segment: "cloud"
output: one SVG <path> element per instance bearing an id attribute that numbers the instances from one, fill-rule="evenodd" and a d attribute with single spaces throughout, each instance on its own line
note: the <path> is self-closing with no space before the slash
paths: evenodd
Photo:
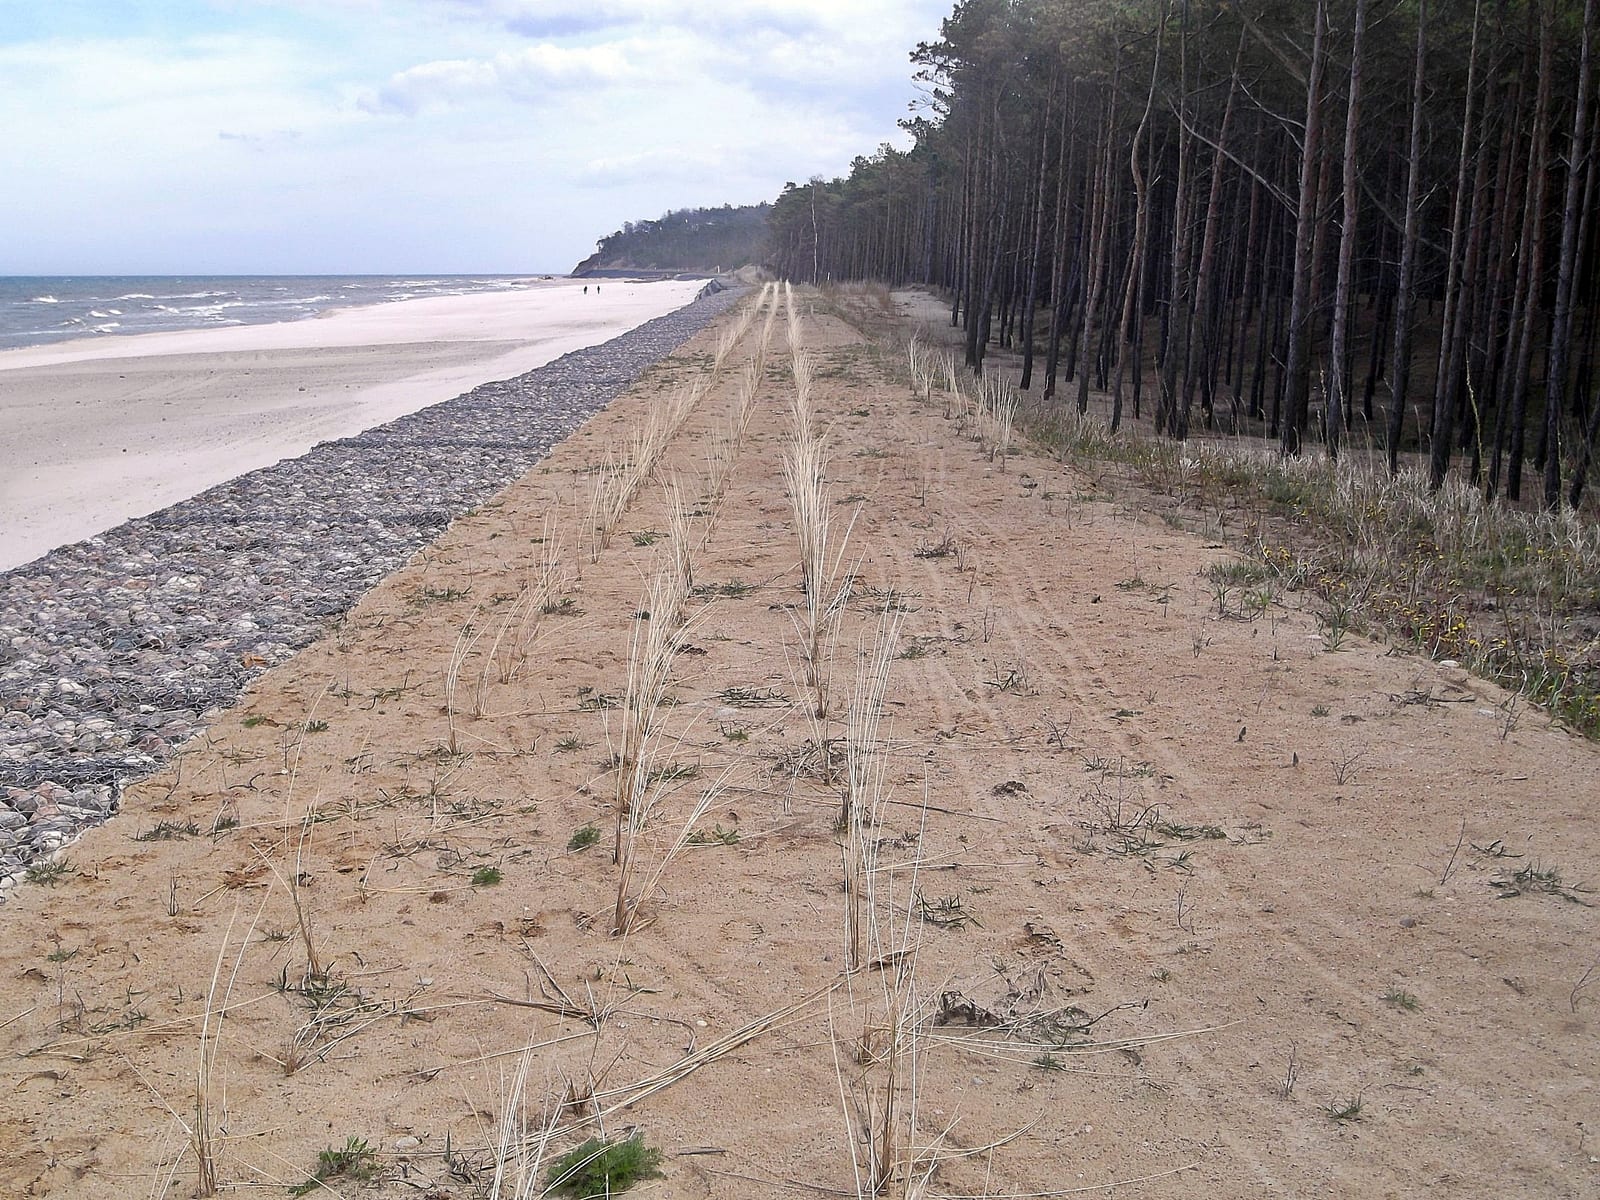
<path id="1" fill-rule="evenodd" d="M 161 5 L 68 3 L 63 0 L 0 0 L 22 23 L 0 22 L 0 172 L 0 265 L 12 271 L 441 270 L 549 269 L 579 260 L 592 240 L 624 222 L 682 206 L 771 199 L 786 180 L 836 174 L 888 137 L 912 92 L 906 55 L 916 40 L 934 35 L 952 0 L 429 0 L 167 0 Z"/>
<path id="2" fill-rule="evenodd" d="M 730 165 L 728 152 L 719 147 L 705 147 L 689 151 L 679 148 L 654 148 L 637 153 L 594 158 L 585 163 L 574 177 L 574 181 L 585 187 L 607 187 L 644 182 L 656 183 L 718 176 L 727 173 Z"/>
<path id="3" fill-rule="evenodd" d="M 623 47 L 615 44 L 592 47 L 564 47 L 543 43 L 488 58 L 440 60 L 422 63 L 393 74 L 381 87 L 357 100 L 360 107 L 371 114 L 390 113 L 413 116 L 426 109 L 457 105 L 481 96 L 503 97 L 534 104 L 556 93 L 621 82 L 633 73 Z"/>
<path id="4" fill-rule="evenodd" d="M 216 135 L 220 141 L 239 143 L 250 150 L 260 152 L 277 145 L 295 141 L 301 137 L 301 132 L 297 130 L 276 130 L 258 133 L 222 130 Z"/>

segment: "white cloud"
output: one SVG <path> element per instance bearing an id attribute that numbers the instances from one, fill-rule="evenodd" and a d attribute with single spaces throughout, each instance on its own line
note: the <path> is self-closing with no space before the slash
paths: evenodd
<path id="1" fill-rule="evenodd" d="M 567 48 L 545 43 L 485 58 L 428 61 L 396 73 L 373 93 L 363 96 L 358 103 L 365 111 L 414 115 L 427 108 L 457 104 L 483 97 L 503 96 L 523 102 L 538 102 L 562 91 L 622 82 L 634 73 L 624 46 L 615 44 L 592 47 Z"/>
<path id="2" fill-rule="evenodd" d="M 543 270 L 567 267 L 613 227 L 682 206 L 772 199 L 785 180 L 839 172 L 888 137 L 912 92 L 906 55 L 917 39 L 933 36 L 951 0 L 413 0 L 175 0 L 165 27 L 157 9 L 108 5 L 94 13 L 53 0 L 0 0 L 30 9 L 32 41 L 8 43 L 0 27 L 0 213 L 0 271 Z"/>
<path id="3" fill-rule="evenodd" d="M 606 187 L 644 182 L 660 183 L 703 178 L 725 173 L 730 166 L 730 154 L 724 147 L 707 147 L 687 150 L 680 148 L 655 148 L 632 154 L 597 157 L 586 162 L 574 176 L 575 182 L 588 187 Z"/>

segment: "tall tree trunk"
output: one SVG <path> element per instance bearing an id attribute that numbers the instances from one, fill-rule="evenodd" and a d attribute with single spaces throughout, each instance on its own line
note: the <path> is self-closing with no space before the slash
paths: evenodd
<path id="1" fill-rule="evenodd" d="M 1520 499 L 1526 428 L 1527 386 L 1534 342 L 1539 325 L 1540 296 L 1543 287 L 1544 227 L 1553 64 L 1553 14 L 1542 1 L 1538 4 L 1539 42 L 1538 89 L 1530 154 L 1533 193 L 1525 212 L 1523 252 L 1528 265 L 1528 279 L 1522 310 L 1516 361 L 1510 374 L 1511 394 L 1505 494 L 1512 500 Z"/>
<path id="2" fill-rule="evenodd" d="M 1230 74 L 1229 87 L 1213 156 L 1198 266 L 1192 281 L 1192 312 L 1184 373 L 1183 398 L 1179 413 L 1177 437 L 1188 437 L 1195 391 L 1200 374 L 1209 370 L 1212 342 L 1211 298 L 1213 292 L 1223 186 L 1226 166 L 1225 149 L 1229 139 L 1245 44 L 1245 32 L 1242 28 Z"/>
<path id="3" fill-rule="evenodd" d="M 1390 402 L 1386 433 L 1386 446 L 1390 475 L 1398 473 L 1398 457 L 1407 400 L 1411 358 L 1412 311 L 1415 289 L 1414 280 L 1419 233 L 1419 202 L 1422 170 L 1423 116 L 1426 44 L 1426 0 L 1419 0 L 1416 48 L 1414 59 L 1411 120 L 1403 232 L 1397 292 L 1392 365 L 1390 371 Z"/>
<path id="4" fill-rule="evenodd" d="M 1069 282 L 1068 274 L 1070 189 L 1068 183 L 1073 168 L 1077 137 L 1068 135 L 1070 114 L 1072 133 L 1076 134 L 1076 106 L 1073 101 L 1076 86 L 1070 84 L 1064 100 L 1057 156 L 1055 212 L 1055 235 L 1051 290 L 1051 316 L 1046 354 L 1046 381 L 1042 401 L 1046 404 L 1053 399 L 1056 391 L 1062 338 L 1067 327 Z"/>
<path id="5" fill-rule="evenodd" d="M 1154 103 L 1163 50 L 1165 27 L 1172 11 L 1169 0 L 1156 31 L 1156 44 L 1145 107 L 1134 133 L 1129 155 L 1129 167 L 1135 193 L 1135 208 L 1133 241 L 1123 288 L 1118 325 L 1118 335 L 1121 348 L 1112 393 L 1111 429 L 1115 431 L 1121 426 L 1124 376 L 1130 365 L 1136 373 L 1141 369 L 1133 335 L 1133 323 L 1146 260 L 1149 224 L 1148 177 L 1140 161 L 1141 152 L 1148 135 L 1150 118 Z"/>
<path id="6" fill-rule="evenodd" d="M 1028 390 L 1031 386 L 1034 362 L 1034 324 L 1040 277 L 1045 217 L 1045 199 L 1049 158 L 1049 135 L 1051 126 L 1052 108 L 1055 98 L 1055 80 L 1052 76 L 1041 127 L 1035 203 L 1026 296 L 1022 316 L 1024 344 L 1022 373 L 1019 382 L 1021 390 Z"/>
<path id="7" fill-rule="evenodd" d="M 1337 458 L 1344 408 L 1347 403 L 1346 358 L 1358 223 L 1359 203 L 1357 163 L 1358 135 L 1361 107 L 1362 57 L 1367 15 L 1367 0 L 1355 0 L 1355 7 L 1342 168 L 1343 216 L 1335 291 L 1331 353 L 1331 377 L 1326 416 L 1327 447 L 1330 458 Z"/>
<path id="8" fill-rule="evenodd" d="M 1300 182 L 1294 245 L 1292 290 L 1290 304 L 1284 409 L 1281 434 L 1283 451 L 1290 455 L 1299 455 L 1308 414 L 1309 400 L 1308 385 L 1309 345 L 1312 334 L 1310 305 L 1312 280 L 1317 265 L 1312 261 L 1315 236 L 1325 64 L 1327 23 L 1326 0 L 1316 0 L 1315 6 L 1310 70 L 1307 88 L 1306 118 L 1300 165 Z"/>
<path id="9" fill-rule="evenodd" d="M 1468 187 L 1476 96 L 1480 33 L 1481 0 L 1475 0 L 1472 33 L 1468 62 L 1467 86 L 1458 159 L 1444 301 L 1440 330 L 1441 334 L 1430 435 L 1430 487 L 1437 490 L 1442 485 L 1451 457 L 1455 398 L 1454 391 L 1460 336 L 1460 315 L 1463 305 L 1461 290 L 1468 214 L 1471 203 Z"/>
<path id="10" fill-rule="evenodd" d="M 1103 152 L 1098 156 L 1095 196 L 1095 220 L 1086 260 L 1088 285 L 1083 306 L 1079 345 L 1077 410 L 1080 414 L 1087 413 L 1090 385 L 1093 321 L 1100 304 L 1104 275 L 1109 266 L 1107 261 L 1110 223 L 1112 158 L 1115 126 L 1117 73 L 1113 71 L 1113 90 L 1106 103 Z"/>
<path id="11" fill-rule="evenodd" d="M 1546 508 L 1557 509 L 1561 502 L 1561 425 L 1565 405 L 1572 322 L 1573 293 L 1581 248 L 1578 237 L 1582 181 L 1587 165 L 1587 129 L 1591 67 L 1592 38 L 1596 0 L 1585 0 L 1577 93 L 1564 202 L 1561 248 L 1558 263 L 1552 339 L 1548 357 L 1545 424 L 1547 445 L 1545 461 L 1543 501 Z"/>

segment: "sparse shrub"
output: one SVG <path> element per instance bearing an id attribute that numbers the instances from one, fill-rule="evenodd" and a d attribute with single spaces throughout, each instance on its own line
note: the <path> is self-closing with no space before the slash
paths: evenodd
<path id="1" fill-rule="evenodd" d="M 662 1157 L 661 1150 L 646 1145 L 639 1135 L 611 1142 L 592 1137 L 556 1160 L 547 1179 L 549 1190 L 584 1200 L 608 1196 L 627 1189 L 640 1181 L 663 1177 L 659 1167 Z"/>
<path id="2" fill-rule="evenodd" d="M 599 828 L 592 824 L 586 824 L 573 832 L 567 844 L 567 851 L 572 852 L 581 851 L 598 843 L 601 837 Z"/>
<path id="3" fill-rule="evenodd" d="M 329 1147 L 319 1152 L 316 1166 L 311 1176 L 304 1182 L 288 1189 L 292 1196 L 303 1196 L 324 1189 L 326 1180 L 342 1177 L 360 1181 L 370 1180 L 376 1169 L 376 1153 L 366 1140 L 350 1136 L 343 1148 Z"/>

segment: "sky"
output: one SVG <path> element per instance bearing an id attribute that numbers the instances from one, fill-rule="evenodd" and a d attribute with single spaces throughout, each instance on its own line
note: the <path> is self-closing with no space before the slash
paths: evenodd
<path id="1" fill-rule="evenodd" d="M 654 218 L 673 208 L 773 200 L 786 182 L 847 173 L 852 157 L 907 140 L 895 124 L 920 97 L 907 56 L 918 41 L 935 38 L 953 0 L 0 0 L 0 275 L 171 274 L 523 273 L 568 271 L 623 221 Z"/>

